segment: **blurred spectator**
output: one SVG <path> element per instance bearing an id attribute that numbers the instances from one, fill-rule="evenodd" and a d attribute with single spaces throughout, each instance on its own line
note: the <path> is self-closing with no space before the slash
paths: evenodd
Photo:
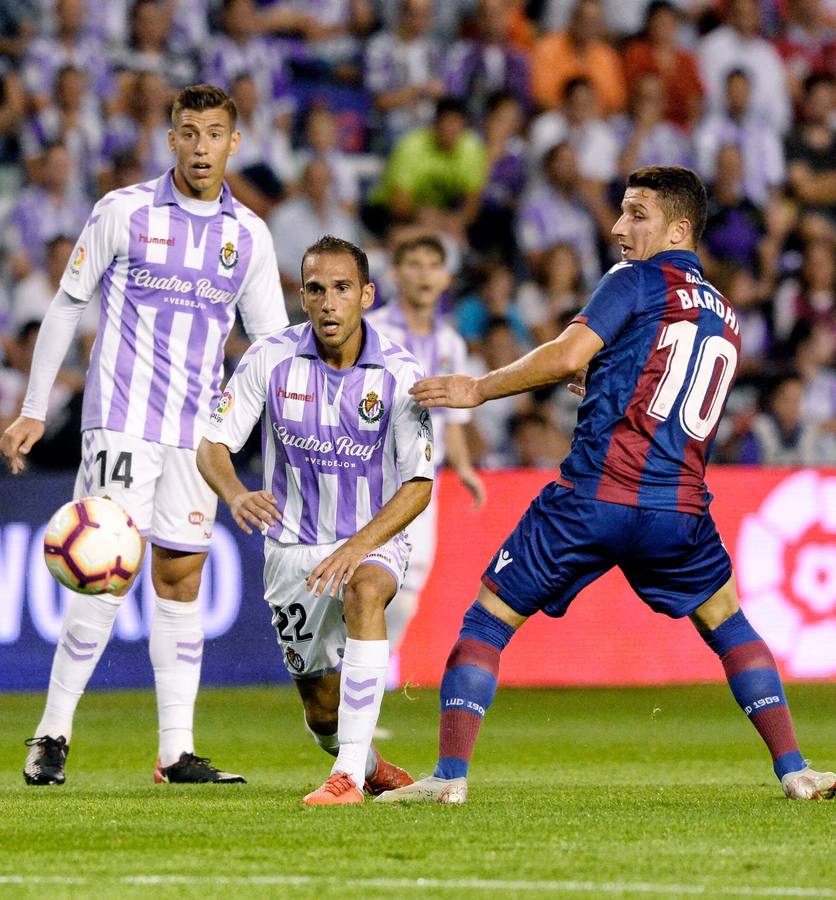
<path id="1" fill-rule="evenodd" d="M 473 14 L 478 0 L 446 0 L 442 2 L 431 0 L 431 14 L 430 33 L 432 37 L 441 46 L 449 46 L 459 37 L 463 23 Z M 409 0 L 376 0 L 376 12 L 383 24 L 383 31 L 395 31 L 399 23 L 402 12 Z"/>
<path id="2" fill-rule="evenodd" d="M 746 268 L 753 273 L 757 273 L 759 262 L 759 246 L 766 233 L 766 226 L 762 213 L 745 195 L 743 188 L 743 169 L 741 152 L 735 144 L 721 146 L 717 151 L 714 182 L 709 193 L 708 214 L 703 240 L 705 253 L 704 262 L 707 274 L 713 279 L 717 262 Z"/>
<path id="3" fill-rule="evenodd" d="M 836 12 L 831 2 L 829 6 L 830 16 L 823 0 L 794 0 L 786 6 L 787 22 L 782 35 L 777 38 L 776 45 L 785 65 L 791 97 L 796 105 L 800 105 L 804 96 L 804 82 L 809 75 L 836 73 Z"/>
<path id="4" fill-rule="evenodd" d="M 153 73 L 177 89 L 196 82 L 200 68 L 196 51 L 186 48 L 174 48 L 172 41 L 172 4 L 157 0 L 135 0 L 130 12 L 128 43 L 119 47 L 112 61 L 115 68 L 122 68 L 130 71 Z"/>
<path id="5" fill-rule="evenodd" d="M 693 166 L 691 144 L 686 134 L 679 127 L 664 119 L 665 101 L 665 84 L 658 74 L 646 72 L 631 82 L 629 108 L 629 113 L 612 118 L 611 127 L 619 142 L 620 150 L 618 165 L 618 174 L 623 180 L 636 168 L 650 165 L 679 166 Z"/>
<path id="6" fill-rule="evenodd" d="M 484 466 L 501 467 L 511 451 L 510 442 L 510 423 L 515 415 L 533 410 L 532 394 L 527 394 L 496 399 L 474 410 L 474 423 L 482 439 L 484 446 L 479 464 Z M 493 369 L 507 365 L 519 358 L 523 353 L 523 348 L 516 339 L 513 327 L 505 318 L 495 318 L 488 322 L 479 354 L 468 356 L 469 374 L 478 377 Z M 474 452 L 474 462 L 477 456 Z"/>
<path id="7" fill-rule="evenodd" d="M 38 0 L 0 0 L 0 57 L 5 57 L 15 64 L 24 54 L 31 40 L 37 34 L 37 24 L 40 10 Z"/>
<path id="8" fill-rule="evenodd" d="M 209 38 L 204 54 L 203 80 L 230 91 L 238 76 L 247 75 L 254 81 L 258 96 L 265 110 L 272 110 L 275 117 L 284 117 L 280 124 L 281 131 L 289 131 L 295 105 L 285 51 L 280 41 L 257 34 L 258 20 L 253 0 L 223 0 L 221 14 L 221 30 Z"/>
<path id="9" fill-rule="evenodd" d="M 11 302 L 11 320 L 13 328 L 18 328 L 28 321 L 42 321 L 48 307 L 59 288 L 61 278 L 68 262 L 75 243 L 74 237 L 60 234 L 50 240 L 46 245 L 46 256 L 44 268 L 35 268 L 13 287 Z"/>
<path id="10" fill-rule="evenodd" d="M 809 327 L 818 324 L 826 325 L 836 337 L 836 262 L 833 241 L 819 239 L 808 243 L 804 248 L 801 267 L 798 273 L 784 280 L 776 291 L 773 306 L 773 318 L 775 334 L 779 340 L 786 340 L 800 322 Z"/>
<path id="11" fill-rule="evenodd" d="M 782 135 L 788 129 L 791 119 L 791 108 L 784 68 L 779 55 L 772 44 L 760 35 L 759 12 L 756 0 L 729 0 L 726 22 L 702 38 L 698 47 L 698 57 L 703 84 L 705 88 L 709 112 L 721 112 L 724 103 L 727 74 L 734 69 L 743 69 L 749 77 L 752 87 L 751 109 L 754 114 L 766 120 Z"/>
<path id="12" fill-rule="evenodd" d="M 267 0 L 259 15 L 259 26 L 262 31 L 279 33 L 292 38 L 296 61 L 309 64 L 308 74 L 353 81 L 358 77 L 356 66 L 361 54 L 361 39 L 370 32 L 374 24 L 374 7 L 370 0 Z"/>
<path id="13" fill-rule="evenodd" d="M 333 112 L 326 106 L 318 104 L 309 109 L 306 119 L 304 146 L 297 155 L 296 162 L 298 170 L 304 169 L 305 165 L 315 157 L 321 158 L 327 163 L 333 177 L 333 198 L 347 214 L 354 216 L 357 212 L 359 203 L 359 184 L 353 161 L 339 148 L 339 123 Z"/>
<path id="14" fill-rule="evenodd" d="M 433 0 L 403 0 L 401 12 L 396 26 L 378 32 L 369 39 L 365 52 L 365 87 L 374 97 L 374 105 L 380 120 L 377 125 L 378 146 L 386 151 L 406 132 L 416 127 L 429 125 L 433 118 L 435 102 L 444 94 L 444 84 L 441 76 L 443 55 L 441 47 L 429 33 L 432 20 Z"/>
<path id="15" fill-rule="evenodd" d="M 779 134 L 769 122 L 754 111 L 751 101 L 751 84 L 747 73 L 741 69 L 734 69 L 726 76 L 725 109 L 710 113 L 694 132 L 697 157 L 697 170 L 709 184 L 714 180 L 716 156 L 719 148 L 730 144 L 737 146 L 740 151 L 743 165 L 743 189 L 746 197 L 762 208 L 786 182 L 786 169 L 783 143 Z"/>
<path id="16" fill-rule="evenodd" d="M 413 129 L 401 138 L 388 158 L 380 180 L 371 195 L 366 220 L 370 228 L 379 234 L 386 230 L 392 219 L 396 222 L 418 222 L 426 228 L 452 236 L 460 245 L 464 245 L 466 231 L 477 215 L 487 174 L 487 154 L 483 140 L 469 125 L 463 105 L 452 97 L 439 101 L 432 127 Z"/>
<path id="17" fill-rule="evenodd" d="M 40 181 L 25 188 L 11 212 L 4 230 L 3 241 L 10 254 L 11 271 L 15 279 L 21 279 L 30 273 L 33 267 L 42 267 L 45 262 L 47 244 L 54 236 L 80 233 L 90 211 L 90 203 L 83 195 L 73 177 L 71 159 L 65 146 L 57 141 L 46 149 L 41 168 Z"/>
<path id="18" fill-rule="evenodd" d="M 830 462 L 836 461 L 836 367 L 836 332 L 822 323 L 813 324 L 801 323 L 795 329 L 791 339 L 795 346 L 793 361 L 803 383 L 802 412 L 805 421 L 811 423 L 819 430 L 826 455 L 826 460 Z"/>
<path id="19" fill-rule="evenodd" d="M 765 391 L 764 411 L 756 415 L 749 431 L 740 442 L 736 463 L 774 466 L 805 466 L 832 463 L 835 459 L 829 458 L 827 445 L 819 428 L 814 423 L 803 420 L 802 409 L 804 385 L 799 373 L 790 373 L 774 380 Z"/>
<path id="20" fill-rule="evenodd" d="M 604 19 L 606 30 L 617 39 L 623 36 L 629 36 L 637 34 L 646 22 L 649 8 L 652 4 L 647 0 L 603 0 Z M 563 29 L 567 26 L 575 0 L 544 0 L 543 4 L 544 10 L 541 16 L 542 28 L 549 30 Z M 674 6 L 684 12 L 699 4 L 691 0 L 676 0 Z"/>
<path id="21" fill-rule="evenodd" d="M 70 155 L 74 172 L 81 179 L 83 190 L 93 199 L 96 195 L 96 171 L 101 152 L 103 137 L 101 118 L 89 105 L 84 103 L 87 89 L 87 76 L 83 70 L 67 65 L 57 72 L 55 84 L 54 99 L 40 109 L 26 122 L 21 135 L 22 152 L 29 178 L 37 179 L 45 148 L 56 141 L 63 142 Z"/>
<path id="22" fill-rule="evenodd" d="M 489 97 L 499 91 L 511 94 L 526 111 L 530 105 L 528 55 L 511 44 L 509 39 L 510 11 L 508 0 L 479 0 L 472 22 L 472 35 L 458 41 L 448 50 L 444 63 L 444 79 L 447 93 L 465 102 L 472 121 L 478 121 L 486 114 Z"/>
<path id="23" fill-rule="evenodd" d="M 642 35 L 628 44 L 624 56 L 625 79 L 628 85 L 633 85 L 641 75 L 650 73 L 658 75 L 663 80 L 665 96 L 664 118 L 689 131 L 700 115 L 703 91 L 696 60 L 693 54 L 681 46 L 678 39 L 679 13 L 673 5 L 665 0 L 654 0 L 648 6 Z"/>
<path id="24" fill-rule="evenodd" d="M 7 62 L 0 58 L 0 171 L 11 166 L 16 162 L 19 150 L 17 136 L 19 127 L 25 112 L 25 99 L 21 80 L 19 74 L 12 69 Z M 0 194 L 3 194 L 3 185 L 0 181 Z M 14 178 L 14 172 L 10 177 Z"/>
<path id="25" fill-rule="evenodd" d="M 578 76 L 569 80 L 563 85 L 563 96 L 561 109 L 544 112 L 534 120 L 531 127 L 529 157 L 530 164 L 535 172 L 547 150 L 559 143 L 569 142 L 575 150 L 580 175 L 589 182 L 593 182 L 601 190 L 616 177 L 619 149 L 619 142 L 611 126 L 600 117 L 595 85 L 591 78 Z"/>
<path id="26" fill-rule="evenodd" d="M 535 43 L 531 61 L 531 87 L 534 101 L 544 108 L 553 108 L 560 103 L 565 84 L 572 78 L 586 77 L 594 84 L 603 113 L 608 115 L 623 109 L 626 102 L 626 86 L 620 58 L 616 50 L 604 40 L 602 6 L 600 0 L 576 0 L 566 32 L 548 33 Z"/>
<path id="27" fill-rule="evenodd" d="M 106 97 L 111 89 L 110 76 L 103 43 L 88 34 L 84 34 L 85 16 L 84 0 L 57 0 L 55 10 L 56 33 L 52 36 L 42 35 L 31 41 L 23 61 L 22 72 L 25 89 L 35 110 L 40 110 L 48 105 L 55 89 L 57 75 L 65 66 L 71 66 L 85 73 L 90 87 L 96 96 Z"/>
<path id="28" fill-rule="evenodd" d="M 502 462 L 504 467 L 516 468 L 557 469 L 570 448 L 570 440 L 541 412 L 532 411 L 515 416 L 510 423 L 510 434 L 511 438 L 509 452 Z"/>
<path id="29" fill-rule="evenodd" d="M 754 382 L 765 374 L 774 351 L 774 341 L 769 314 L 769 295 L 764 289 L 763 283 L 749 269 L 730 266 L 728 272 L 728 288 L 723 281 L 720 282 L 724 295 L 731 299 L 736 313 L 741 335 L 741 348 L 738 361 L 737 383 Z"/>
<path id="30" fill-rule="evenodd" d="M 836 112 L 836 77 L 832 72 L 824 75 L 811 75 L 804 81 L 802 109 L 799 122 L 789 134 L 786 146 L 789 182 L 795 199 L 813 211 L 825 216 L 832 222 L 836 223 Z"/>
<path id="31" fill-rule="evenodd" d="M 558 244 L 568 244 L 580 258 L 585 284 L 590 287 L 598 281 L 601 271 L 597 250 L 596 222 L 578 191 L 579 177 L 576 153 L 569 143 L 561 143 L 551 148 L 546 155 L 543 164 L 545 179 L 533 187 L 521 204 L 516 238 L 534 277 L 544 277 L 546 260 L 549 251 Z"/>
<path id="32" fill-rule="evenodd" d="M 583 278 L 579 258 L 573 247 L 566 243 L 560 243 L 552 247 L 544 256 L 541 278 L 528 281 L 521 285 L 518 295 L 518 308 L 523 321 L 539 345 L 557 337 L 565 327 L 567 319 L 580 310 L 587 298 L 587 292 L 583 290 Z"/>
<path id="33" fill-rule="evenodd" d="M 457 303 L 454 310 L 454 317 L 457 329 L 470 347 L 479 347 L 485 336 L 490 323 L 498 319 L 506 320 L 512 328 L 516 340 L 524 347 L 530 343 L 526 327 L 521 318 L 515 300 L 516 285 L 513 273 L 509 266 L 496 258 L 484 264 L 479 275 L 475 292 L 465 294 Z"/>
<path id="34" fill-rule="evenodd" d="M 526 144 L 522 134 L 524 115 L 521 105 L 511 94 L 500 92 L 489 97 L 484 128 L 484 135 L 487 151 L 488 178 L 483 191 L 478 215 L 469 232 L 469 241 L 473 248 L 482 255 L 497 254 L 508 260 L 514 260 L 517 255 L 514 227 L 518 205 L 524 189 L 526 172 Z"/>
<path id="35" fill-rule="evenodd" d="M 107 161 L 120 151 L 133 150 L 140 162 L 145 178 L 149 179 L 168 169 L 173 162 L 171 151 L 168 144 L 168 134 L 171 124 L 170 119 L 171 89 L 158 74 L 148 71 L 141 71 L 132 75 L 125 84 L 126 90 L 119 103 L 119 110 L 106 121 L 102 150 L 102 159 Z"/>
<path id="36" fill-rule="evenodd" d="M 308 162 L 302 177 L 300 194 L 281 203 L 267 220 L 272 235 L 289 315 L 292 320 L 301 321 L 298 293 L 300 286 L 300 266 L 305 250 L 324 234 L 331 234 L 355 243 L 359 242 L 359 224 L 355 218 L 348 216 L 333 200 L 333 176 L 326 162 L 318 157 Z"/>

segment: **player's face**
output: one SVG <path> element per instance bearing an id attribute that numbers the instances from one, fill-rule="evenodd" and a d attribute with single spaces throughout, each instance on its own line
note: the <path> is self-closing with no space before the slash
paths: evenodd
<path id="1" fill-rule="evenodd" d="M 361 322 L 362 312 L 373 304 L 375 287 L 371 284 L 361 285 L 355 260 L 348 252 L 310 254 L 304 259 L 303 270 L 302 305 L 311 322 L 314 333 L 324 351 L 323 358 L 337 363 L 340 368 L 352 365 L 359 354 L 362 337 Z"/>
<path id="2" fill-rule="evenodd" d="M 180 112 L 175 125 L 169 132 L 169 147 L 175 155 L 175 184 L 182 193 L 195 199 L 215 200 L 220 192 L 228 157 L 237 152 L 240 140 L 240 133 L 234 129 L 228 112 L 223 107 L 199 111 L 186 109 Z"/>
<path id="3" fill-rule="evenodd" d="M 451 276 L 438 252 L 428 247 L 418 247 L 405 253 L 394 271 L 394 277 L 402 298 L 406 303 L 415 307 L 425 308 L 434 306 L 449 285 Z"/>
<path id="4" fill-rule="evenodd" d="M 627 188 L 621 206 L 623 212 L 611 230 L 621 248 L 621 259 L 645 260 L 663 251 L 682 245 L 683 231 L 688 232 L 688 221 L 667 221 L 663 211 L 656 198 L 657 191 L 644 187 Z"/>

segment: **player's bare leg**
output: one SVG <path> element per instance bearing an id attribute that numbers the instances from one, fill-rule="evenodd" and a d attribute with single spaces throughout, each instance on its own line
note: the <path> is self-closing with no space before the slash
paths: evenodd
<path id="1" fill-rule="evenodd" d="M 220 771 L 209 764 L 209 760 L 195 755 L 193 731 L 194 708 L 199 685 L 203 648 L 203 631 L 199 608 L 196 602 L 206 553 L 189 553 L 155 546 L 152 552 L 152 577 L 156 600 L 149 644 L 150 656 L 154 670 L 159 720 L 159 754 L 154 775 L 155 782 L 204 783 L 223 783 L 246 782 L 242 776 Z"/>
<path id="2" fill-rule="evenodd" d="M 64 764 L 68 754 L 75 711 L 109 639 L 118 610 L 136 578 L 136 573 L 127 586 L 117 593 L 84 595 L 74 593 L 70 595 L 52 665 L 44 712 L 33 737 L 26 742 L 29 749 L 23 771 L 26 782 L 32 785 L 64 784 L 65 779 Z M 142 551 L 144 556 L 146 542 L 143 538 Z M 141 557 L 137 572 L 141 569 Z"/>
<path id="3" fill-rule="evenodd" d="M 447 804 L 460 804 L 466 801 L 468 792 L 466 778 L 469 764 L 483 718 L 492 702 L 495 693 L 501 652 L 525 619 L 483 585 L 476 601 L 466 613 L 459 637 L 448 658 L 441 686 L 441 711 L 439 735 L 439 758 L 433 775 L 408 786 L 381 794 L 374 802 L 433 802 Z"/>
<path id="4" fill-rule="evenodd" d="M 733 577 L 691 615 L 691 619 L 701 636 L 721 660 L 733 695 L 764 741 L 772 755 L 773 767 L 787 797 L 791 799 L 829 799 L 836 796 L 836 774 L 830 772 L 820 773 L 809 768 L 799 750 L 791 716 L 775 661 L 768 647 L 751 626 L 739 606 L 735 583 Z"/>
<path id="5" fill-rule="evenodd" d="M 307 795 L 302 802 L 308 805 L 330 805 L 362 802 L 364 785 L 374 782 L 378 775 L 383 776 L 387 763 L 372 749 L 372 739 L 385 688 L 389 649 L 384 614 L 385 605 L 395 592 L 397 585 L 389 570 L 373 564 L 359 566 L 344 592 L 343 605 L 347 636 L 342 668 L 337 685 L 335 676 L 331 676 L 330 691 L 319 691 L 317 697 L 320 702 L 318 721 L 312 707 L 310 719 L 306 702 L 306 720 L 320 746 L 324 746 L 321 737 L 328 719 L 323 713 L 336 711 L 337 755 L 330 778 L 317 790 Z M 375 761 L 375 769 L 369 779 L 370 755 Z M 322 701 L 328 703 L 328 709 L 323 708 Z M 336 697 L 332 688 L 337 687 Z"/>

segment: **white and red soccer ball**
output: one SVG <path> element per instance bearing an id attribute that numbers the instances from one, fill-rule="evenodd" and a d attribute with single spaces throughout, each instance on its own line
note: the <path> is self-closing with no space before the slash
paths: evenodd
<path id="1" fill-rule="evenodd" d="M 142 544 L 140 535 L 132 519 L 120 505 L 109 499 L 101 497 L 89 497 L 66 503 L 56 511 L 48 523 L 44 538 L 44 556 L 49 571 L 58 582 L 74 591 L 86 594 L 111 593 L 121 590 L 127 585 L 139 566 L 142 558 Z"/>

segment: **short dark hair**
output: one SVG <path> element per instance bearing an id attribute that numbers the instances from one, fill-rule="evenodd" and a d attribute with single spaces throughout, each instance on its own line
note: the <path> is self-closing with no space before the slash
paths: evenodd
<path id="1" fill-rule="evenodd" d="M 355 261 L 361 288 L 370 282 L 368 257 L 365 252 L 358 246 L 349 241 L 330 234 L 326 234 L 318 239 L 315 243 L 309 246 L 304 253 L 300 264 L 301 280 L 304 286 L 304 274 L 302 270 L 307 256 L 315 254 L 337 254 L 344 253 L 353 257 Z"/>
<path id="2" fill-rule="evenodd" d="M 705 186 L 697 174 L 688 168 L 676 166 L 647 166 L 635 170 L 628 176 L 626 186 L 630 188 L 645 187 L 657 192 L 659 204 L 668 222 L 681 218 L 687 219 L 691 224 L 695 243 L 701 238 L 705 226 L 707 214 L 707 196 Z"/>
<path id="3" fill-rule="evenodd" d="M 225 109 L 230 118 L 231 124 L 234 128 L 237 118 L 237 109 L 233 100 L 220 88 L 207 84 L 189 85 L 178 92 L 174 100 L 171 115 L 172 123 L 176 125 L 176 119 L 183 110 L 201 111 L 218 108 Z"/>
<path id="4" fill-rule="evenodd" d="M 431 234 L 422 234 L 399 241 L 396 245 L 393 254 L 393 261 L 396 266 L 400 264 L 406 254 L 416 249 L 422 248 L 436 252 L 444 263 L 446 260 L 446 252 L 442 243 L 439 238 Z"/>
<path id="5" fill-rule="evenodd" d="M 448 114 L 453 114 L 459 116 L 466 121 L 470 121 L 466 105 L 463 101 L 453 96 L 446 96 L 439 99 L 436 105 L 434 117 L 434 121 L 438 122 L 441 117 Z"/>

